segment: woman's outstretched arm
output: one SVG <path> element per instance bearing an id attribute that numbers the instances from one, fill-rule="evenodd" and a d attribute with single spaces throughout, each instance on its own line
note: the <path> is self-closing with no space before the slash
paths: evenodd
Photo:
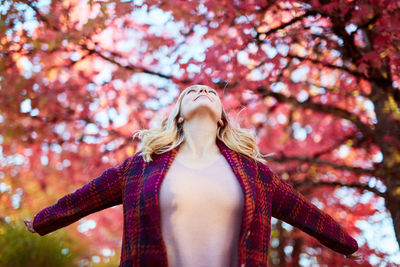
<path id="1" fill-rule="evenodd" d="M 90 214 L 112 206 L 117 205 L 122 203 L 122 183 L 121 179 L 132 157 L 128 157 L 119 166 L 110 168 L 106 170 L 98 177 L 90 181 L 89 183 L 78 189 L 74 192 L 66 195 L 58 200 L 55 204 L 44 209 L 35 215 L 34 219 L 31 225 L 34 231 L 41 235 L 45 235 L 60 228 L 64 227 L 80 219 L 85 216 Z M 27 226 L 29 231 L 29 222 L 24 222 Z"/>
<path id="2" fill-rule="evenodd" d="M 274 173 L 272 173 L 273 196 L 272 203 L 272 216 L 288 223 L 298 228 L 317 239 L 324 245 L 335 251 L 348 256 L 358 250 L 358 245 L 355 239 L 350 236 L 345 229 L 340 226 L 331 216 L 319 209 L 309 201 L 289 184 L 280 178 Z"/>

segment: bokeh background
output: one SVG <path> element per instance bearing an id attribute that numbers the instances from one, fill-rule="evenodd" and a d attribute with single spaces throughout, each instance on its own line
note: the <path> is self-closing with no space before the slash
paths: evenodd
<path id="1" fill-rule="evenodd" d="M 7 1 L 0 2 L 0 266 L 118 266 L 122 233 L 122 207 L 118 206 L 92 214 L 66 227 L 42 237 L 28 232 L 22 223 L 23 218 L 32 218 L 38 212 L 97 177 L 106 169 L 117 165 L 136 151 L 139 142 L 131 136 L 138 129 L 156 127 L 169 112 L 180 91 L 191 84 L 206 84 L 220 91 L 225 109 L 236 124 L 253 131 L 262 154 L 275 153 L 268 160 L 268 166 L 341 224 L 359 243 L 362 261 L 350 260 L 320 244 L 317 240 L 283 222 L 274 219 L 269 260 L 270 266 L 398 266 L 400 262 L 400 93 L 399 89 L 400 43 L 400 2 L 393 0 L 361 0 L 261 1 L 257 0 L 147 1 L 87 1 L 71 0 Z"/>

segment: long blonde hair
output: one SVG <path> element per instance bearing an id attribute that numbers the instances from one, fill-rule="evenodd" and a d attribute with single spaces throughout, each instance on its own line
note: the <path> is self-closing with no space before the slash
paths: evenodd
<path id="1" fill-rule="evenodd" d="M 133 135 L 133 140 L 138 135 L 141 143 L 138 149 L 146 162 L 151 162 L 151 153 L 162 154 L 178 146 L 184 141 L 184 137 L 182 125 L 177 123 L 180 113 L 180 109 L 182 100 L 189 90 L 199 85 L 193 85 L 184 89 L 180 94 L 173 108 L 168 117 L 163 119 L 160 127 L 138 130 Z M 216 137 L 231 149 L 247 156 L 256 161 L 267 163 L 262 157 L 270 156 L 270 154 L 264 155 L 260 153 L 253 135 L 248 129 L 241 128 L 240 126 L 236 127 L 231 123 L 223 107 L 222 108 L 222 114 L 221 118 L 223 122 L 223 126 L 218 125 L 217 133 Z"/>

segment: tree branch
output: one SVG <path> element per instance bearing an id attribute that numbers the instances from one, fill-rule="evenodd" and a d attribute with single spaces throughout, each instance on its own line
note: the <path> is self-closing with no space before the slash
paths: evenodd
<path id="1" fill-rule="evenodd" d="M 103 54 L 93 49 L 88 48 L 86 45 L 81 45 L 82 49 L 86 50 L 91 54 L 95 54 L 108 61 L 122 68 L 125 68 L 135 73 L 140 72 L 158 76 L 164 78 L 169 79 L 173 78 L 169 75 L 166 75 L 161 73 L 155 72 L 145 68 L 136 66 L 128 65 L 125 66 L 118 62 L 114 59 L 116 57 L 123 57 L 119 55 L 115 52 L 112 52 L 112 53 L 114 57 L 114 58 L 112 58 L 104 56 Z"/>
<path id="2" fill-rule="evenodd" d="M 357 77 L 360 77 L 366 79 L 364 80 L 369 80 L 369 78 L 367 77 L 362 73 L 348 69 L 348 68 L 341 66 L 334 65 L 327 62 L 323 62 L 319 60 L 305 57 L 301 57 L 293 54 L 288 54 L 287 57 L 291 58 L 295 58 L 300 60 L 303 61 L 310 61 L 316 64 L 319 64 L 329 68 L 336 69 L 340 70 L 345 71 Z"/>
<path id="3" fill-rule="evenodd" d="M 277 32 L 277 31 L 285 28 L 301 20 L 306 17 L 319 14 L 320 13 L 314 10 L 310 10 L 304 13 L 304 14 L 297 17 L 295 17 L 291 20 L 285 23 L 284 23 L 277 27 L 269 30 L 265 32 L 257 32 L 257 34 L 255 38 L 258 40 L 256 41 L 261 43 L 259 39 L 259 35 L 263 34 L 268 35 Z"/>
<path id="4" fill-rule="evenodd" d="M 307 179 L 303 181 L 299 182 L 292 183 L 294 187 L 307 186 L 313 186 L 317 187 L 322 186 L 329 186 L 336 187 L 340 186 L 342 187 L 357 188 L 363 190 L 369 191 L 373 193 L 378 196 L 385 198 L 386 196 L 386 192 L 383 192 L 383 193 L 376 188 L 375 187 L 371 187 L 366 184 L 354 183 L 331 182 L 325 181 L 320 181 L 314 182 Z"/>
<path id="5" fill-rule="evenodd" d="M 321 160 L 314 158 L 310 157 L 298 156 L 286 156 L 282 155 L 279 157 L 269 157 L 267 158 L 277 162 L 298 161 L 311 163 L 321 165 L 325 165 L 333 167 L 337 169 L 345 170 L 353 172 L 358 174 L 362 174 L 377 175 L 377 171 L 374 169 L 366 169 L 364 168 L 345 165 L 338 164 L 333 162 Z"/>
<path id="6" fill-rule="evenodd" d="M 110 58 L 105 56 L 100 52 L 93 49 L 88 48 L 85 44 L 82 45 L 80 45 L 81 48 L 89 52 L 89 54 L 95 54 L 108 61 L 119 66 L 119 67 L 127 69 L 135 73 L 140 72 L 141 72 L 157 76 L 168 79 L 169 79 L 173 78 L 169 75 L 167 75 L 160 73 L 141 67 L 129 65 L 128 66 L 124 66 L 120 63 L 115 60 L 115 57 L 123 57 L 112 51 L 109 52 L 114 56 L 114 58 Z M 26 0 L 22 1 L 31 8 L 36 13 L 38 20 L 42 21 L 48 25 L 51 29 L 57 31 L 62 31 L 55 25 L 50 23 L 50 22 L 45 16 L 41 14 L 37 7 L 32 4 L 33 2 Z"/>
<path id="7" fill-rule="evenodd" d="M 355 124 L 362 133 L 366 136 L 370 136 L 375 140 L 374 130 L 369 126 L 365 124 L 354 114 L 346 110 L 337 107 L 315 103 L 311 102 L 311 98 L 303 102 L 299 102 L 296 98 L 288 96 L 275 92 L 270 91 L 265 88 L 261 86 L 255 90 L 259 93 L 264 97 L 268 96 L 272 96 L 279 102 L 284 102 L 289 103 L 298 107 L 304 108 L 308 108 L 322 113 L 329 114 L 348 120 Z"/>

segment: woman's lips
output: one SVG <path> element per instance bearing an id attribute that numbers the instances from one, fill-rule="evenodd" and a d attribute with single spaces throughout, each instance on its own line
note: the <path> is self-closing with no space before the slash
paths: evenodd
<path id="1" fill-rule="evenodd" d="M 205 96 L 211 100 L 207 95 L 200 95 L 194 99 L 197 100 L 199 97 L 204 96 Z"/>

